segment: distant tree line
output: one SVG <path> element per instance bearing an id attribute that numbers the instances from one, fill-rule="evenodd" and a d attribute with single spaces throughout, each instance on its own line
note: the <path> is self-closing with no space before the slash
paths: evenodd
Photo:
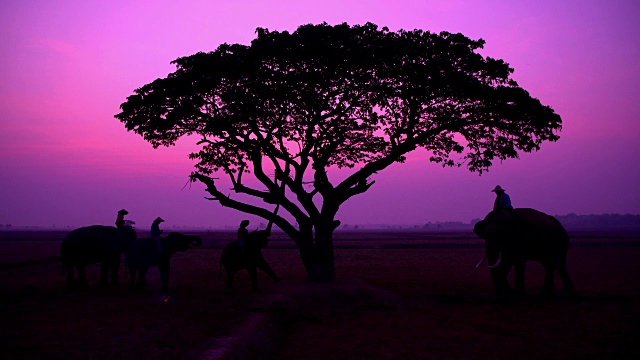
<path id="1" fill-rule="evenodd" d="M 474 223 L 480 220 L 481 219 L 474 220 L 475 222 L 467 223 L 456 221 L 434 222 L 429 221 L 429 222 L 422 224 L 348 224 L 344 224 L 339 227 L 338 230 L 374 230 L 378 229 L 385 230 L 427 230 L 450 229 L 472 229 Z"/>
<path id="2" fill-rule="evenodd" d="M 593 214 L 585 215 L 578 215 L 574 213 L 572 213 L 565 215 L 557 215 L 555 216 L 566 228 L 597 229 L 640 229 L 640 215 L 626 214 L 601 214 L 597 215 Z"/>
<path id="3" fill-rule="evenodd" d="M 553 215 L 568 229 L 590 229 L 613 230 L 618 229 L 622 230 L 635 229 L 640 229 L 640 215 L 626 214 L 600 214 L 578 215 L 574 213 L 564 215 Z M 422 224 L 411 225 L 377 224 L 362 224 L 358 225 L 354 224 L 345 224 L 339 227 L 340 230 L 383 229 L 396 230 L 404 229 L 409 230 L 422 230 L 455 229 L 459 230 L 468 229 L 472 229 L 474 225 L 482 219 L 478 218 L 474 218 L 468 223 L 452 221 L 438 222 L 429 222 Z"/>

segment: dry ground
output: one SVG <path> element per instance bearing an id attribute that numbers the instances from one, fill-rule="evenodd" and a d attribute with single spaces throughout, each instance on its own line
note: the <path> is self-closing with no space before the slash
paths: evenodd
<path id="1" fill-rule="evenodd" d="M 276 236 L 264 255 L 284 280 L 274 286 L 266 276 L 261 276 L 262 293 L 251 293 L 247 274 L 238 274 L 233 291 L 223 291 L 223 282 L 217 278 L 220 249 L 234 234 L 228 233 L 203 233 L 204 246 L 172 258 L 171 301 L 162 302 L 157 269 L 149 270 L 149 291 L 136 292 L 129 289 L 122 272 L 120 287 L 103 290 L 97 289 L 98 265 L 88 269 L 92 287 L 86 291 L 66 291 L 58 257 L 60 242 L 65 233 L 2 233 L 0 238 L 0 359 L 164 359 L 197 358 L 359 359 L 491 359 L 640 358 L 640 272 L 638 268 L 640 237 L 636 234 L 574 234 L 567 264 L 580 296 L 572 300 L 561 294 L 553 301 L 544 301 L 535 295 L 542 282 L 542 268 L 531 262 L 526 271 L 529 296 L 516 302 L 502 303 L 495 301 L 488 271 L 474 266 L 482 256 L 482 243 L 469 232 L 414 233 L 340 233 L 336 242 L 337 285 L 313 286 L 304 283 L 304 274 L 297 252 L 283 236 Z"/>

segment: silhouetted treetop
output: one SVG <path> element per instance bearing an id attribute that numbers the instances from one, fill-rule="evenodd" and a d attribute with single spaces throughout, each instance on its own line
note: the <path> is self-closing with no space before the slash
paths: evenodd
<path id="1" fill-rule="evenodd" d="M 183 135 L 193 133 L 202 136 L 203 151 L 192 156 L 200 161 L 199 170 L 236 169 L 246 162 L 248 153 L 258 149 L 266 154 L 286 160 L 309 157 L 316 165 L 348 167 L 392 157 L 394 161 L 402 161 L 404 154 L 419 146 L 433 152 L 432 160 L 449 165 L 466 163 L 470 170 L 486 170 L 495 158 L 502 159 L 518 157 L 517 150 L 528 151 L 537 150 L 542 141 L 559 139 L 556 133 L 561 127 L 560 117 L 521 88 L 509 77 L 513 70 L 504 61 L 483 57 L 475 51 L 485 45 L 483 40 L 472 40 L 460 34 L 442 33 L 436 34 L 421 30 L 392 32 L 370 23 L 362 26 L 336 25 L 304 25 L 292 33 L 257 28 L 258 37 L 249 45 L 223 44 L 214 51 L 180 58 L 174 61 L 177 71 L 140 88 L 122 104 L 122 112 L 116 116 L 131 130 L 142 135 L 155 146 L 170 145 Z M 457 159 L 451 159 L 451 153 L 462 153 Z"/>
<path id="2" fill-rule="evenodd" d="M 472 40 L 462 35 L 443 32 L 436 34 L 420 30 L 393 32 L 370 23 L 353 26 L 345 24 L 333 25 L 304 25 L 292 33 L 257 28 L 257 36 L 250 45 L 222 44 L 214 51 L 175 59 L 176 71 L 139 88 L 121 106 L 122 112 L 116 116 L 127 128 L 141 135 L 155 147 L 172 145 L 183 135 L 195 135 L 201 150 L 189 155 L 198 162 L 191 179 L 203 182 L 208 192 L 223 205 L 271 220 L 298 243 L 306 268 L 321 278 L 333 273 L 332 233 L 336 226 L 335 216 L 341 204 L 351 197 L 369 189 L 375 183 L 368 178 L 396 162 L 403 162 L 407 153 L 419 148 L 429 150 L 432 161 L 447 166 L 464 165 L 472 171 L 486 171 L 496 159 L 518 158 L 518 151 L 537 151 L 543 141 L 557 141 L 562 119 L 550 108 L 541 104 L 509 77 L 513 71 L 504 61 L 481 56 L 476 51 L 484 45 L 484 40 Z M 281 206 L 296 220 L 296 226 L 264 208 L 235 200 L 218 189 L 211 173 L 221 171 L 228 175 L 235 191 Z M 328 167 L 355 168 L 345 179 L 335 184 L 327 173 Z M 264 188 L 251 188 L 242 180 L 249 169 Z M 266 174 L 265 167 L 275 169 L 275 180 Z"/>

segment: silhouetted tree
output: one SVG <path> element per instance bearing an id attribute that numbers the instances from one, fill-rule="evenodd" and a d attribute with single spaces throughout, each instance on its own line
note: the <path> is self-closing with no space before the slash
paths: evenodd
<path id="1" fill-rule="evenodd" d="M 432 161 L 446 166 L 465 165 L 471 171 L 485 172 L 496 159 L 518 158 L 518 151 L 537 151 L 542 141 L 556 141 L 562 120 L 551 108 L 543 105 L 509 77 L 513 70 L 504 61 L 482 56 L 476 52 L 485 42 L 446 32 L 436 34 L 420 30 L 393 32 L 370 23 L 360 26 L 332 25 L 303 25 L 292 33 L 257 28 L 257 37 L 250 45 L 224 44 L 212 52 L 175 59 L 176 71 L 140 88 L 121 105 L 122 112 L 116 116 L 127 128 L 141 135 L 155 147 L 172 145 L 183 135 L 196 135 L 201 149 L 189 156 L 198 161 L 190 179 L 205 183 L 207 192 L 222 205 L 271 220 L 294 240 L 311 281 L 334 280 L 333 230 L 340 224 L 335 218 L 340 206 L 351 197 L 366 192 L 374 183 L 369 177 L 397 162 L 403 162 L 407 153 L 419 148 L 429 150 Z M 216 185 L 215 172 L 229 175 L 235 192 L 250 195 L 269 204 L 280 204 L 295 220 L 295 225 L 265 208 L 242 202 L 224 194 Z M 330 167 L 354 169 L 341 182 L 332 181 L 327 172 Z M 261 184 L 259 188 L 248 186 L 243 176 L 251 172 Z M 275 180 L 267 174 L 275 168 Z"/>

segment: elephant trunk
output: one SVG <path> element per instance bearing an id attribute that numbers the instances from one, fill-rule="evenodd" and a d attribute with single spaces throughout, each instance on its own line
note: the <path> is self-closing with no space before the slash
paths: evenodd
<path id="1" fill-rule="evenodd" d="M 494 265 L 488 264 L 488 268 L 491 269 L 498 268 L 496 267 L 500 266 L 502 260 L 502 256 L 500 252 L 497 260 Z"/>

